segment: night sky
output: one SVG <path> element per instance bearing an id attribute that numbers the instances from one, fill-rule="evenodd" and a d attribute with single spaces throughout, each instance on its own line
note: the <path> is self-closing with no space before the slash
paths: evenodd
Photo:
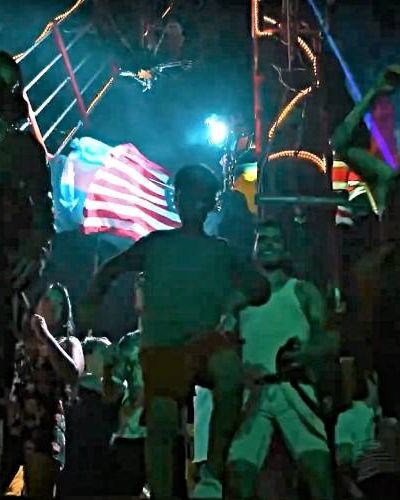
<path id="1" fill-rule="evenodd" d="M 119 81 L 96 110 L 87 133 L 111 144 L 132 141 L 155 159 L 171 167 L 178 161 L 191 157 L 195 160 L 214 153 L 204 150 L 203 121 L 211 113 L 229 114 L 239 110 L 248 118 L 251 127 L 252 108 L 251 47 L 249 32 L 248 0 L 177 2 L 176 17 L 185 30 L 187 55 L 195 61 L 193 70 L 179 78 L 166 77 L 157 83 L 153 91 L 143 95 L 140 87 L 132 81 Z M 382 68 L 387 64 L 396 60 L 396 55 L 400 6 L 391 1 L 357 0 L 339 0 L 332 11 L 332 32 L 361 89 L 365 91 Z M 26 49 L 48 20 L 71 5 L 73 0 L 19 0 L 0 5 L 0 47 L 15 53 Z M 332 115 L 341 117 L 352 103 L 346 99 L 341 72 L 335 69 L 333 78 L 329 75 L 330 84 L 334 83 L 333 95 L 343 96 L 330 104 Z M 56 54 L 50 40 L 44 49 L 22 66 L 27 79 Z M 64 74 L 57 72 L 48 75 L 32 93 L 31 98 L 35 105 L 55 87 Z M 56 117 L 60 108 L 70 102 L 71 92 L 61 97 L 40 119 L 49 122 Z M 93 2 L 89 1 L 85 11 L 79 12 L 65 28 L 73 31 L 75 25 L 80 26 L 90 14 Z M 71 115 L 71 123 L 65 123 L 58 132 L 58 141 L 78 117 Z M 93 40 L 89 37 L 79 49 L 93 54 Z M 101 60 L 113 42 L 106 40 L 106 49 L 97 49 L 96 58 Z M 126 5 L 128 0 L 113 0 L 112 5 L 118 14 L 118 5 Z M 208 49 L 202 41 L 205 34 L 215 40 Z M 121 59 L 128 67 L 132 62 L 120 50 Z M 195 63 L 206 52 L 206 64 L 201 66 Z M 152 2 L 161 9 L 167 1 Z M 273 0 L 267 4 L 279 6 L 281 1 Z M 328 66 L 331 56 L 328 49 Z M 322 7 L 326 2 L 319 0 Z M 116 46 L 111 50 L 120 51 Z"/>

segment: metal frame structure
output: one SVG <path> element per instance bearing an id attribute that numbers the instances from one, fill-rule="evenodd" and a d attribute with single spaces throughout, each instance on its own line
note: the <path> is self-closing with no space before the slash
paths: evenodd
<path id="1" fill-rule="evenodd" d="M 291 148 L 269 154 L 268 146 L 278 130 L 295 107 L 320 87 L 320 79 L 318 61 L 319 54 L 314 51 L 312 47 L 321 45 L 321 36 L 320 31 L 300 22 L 298 16 L 299 0 L 282 0 L 281 20 L 275 19 L 268 15 L 260 15 L 261 0 L 252 0 L 253 71 L 254 110 L 255 124 L 255 151 L 259 161 L 258 190 L 258 202 L 260 216 L 262 211 L 262 205 L 273 199 L 267 196 L 263 184 L 264 174 L 270 162 L 286 158 L 293 158 L 293 161 L 303 160 L 315 165 L 323 173 L 327 173 L 327 165 L 324 157 L 319 157 L 315 152 L 298 150 Z M 265 82 L 265 78 L 260 62 L 262 48 L 265 40 L 274 37 L 282 38 L 287 48 L 287 70 L 289 74 L 293 69 L 293 56 L 295 48 L 301 50 L 308 60 L 314 77 L 312 85 L 301 90 L 291 99 L 284 106 L 268 130 L 265 122 L 263 104 L 263 93 Z M 333 201 L 323 201 L 323 197 L 308 197 L 307 203 L 313 204 L 334 205 Z M 284 203 L 286 198 L 273 196 L 276 204 L 278 198 Z M 288 203 L 293 204 L 293 196 L 292 200 Z M 271 170 L 268 175 L 273 175 Z M 305 197 L 302 204 L 306 203 Z"/>
<path id="2" fill-rule="evenodd" d="M 29 120 L 21 126 L 21 131 L 31 126 L 39 141 L 47 148 L 49 140 L 53 136 L 59 126 L 66 123 L 66 119 L 74 110 L 78 112 L 75 123 L 64 136 L 61 141 L 55 140 L 56 148 L 55 155 L 60 154 L 68 143 L 82 126 L 88 125 L 90 114 L 96 105 L 109 89 L 114 81 L 113 71 L 110 65 L 103 63 L 93 72 L 88 64 L 91 59 L 93 64 L 93 55 L 88 52 L 78 58 L 79 62 L 73 65 L 74 52 L 78 50 L 78 45 L 93 31 L 94 25 L 90 23 L 83 27 L 66 43 L 63 34 L 62 25 L 70 20 L 75 12 L 85 4 L 87 0 L 77 0 L 71 8 L 47 24 L 43 31 L 31 46 L 25 52 L 15 55 L 14 59 L 20 64 L 30 69 L 34 66 L 33 57 L 35 53 L 53 40 L 58 53 L 25 85 L 24 93 L 29 105 L 30 111 Z M 30 92 L 45 78 L 49 71 L 57 67 L 62 62 L 66 77 L 58 83 L 36 109 L 32 109 L 30 102 Z M 60 113 L 54 109 L 54 114 L 58 113 L 50 125 L 46 124 L 46 129 L 38 123 L 44 110 L 47 110 L 53 101 L 67 91 L 71 89 L 74 97 Z M 92 99 L 85 99 L 90 92 Z M 77 77 L 84 81 L 79 85 Z M 83 75 L 85 67 L 87 74 Z"/>
<path id="3" fill-rule="evenodd" d="M 260 13 L 262 4 L 268 6 L 268 0 L 252 0 L 253 73 L 255 136 L 256 153 L 259 160 L 259 183 L 258 188 L 260 213 L 263 205 L 269 202 L 265 192 L 263 184 L 264 174 L 271 161 L 291 157 L 295 160 L 300 159 L 306 160 L 314 164 L 322 171 L 326 171 L 328 166 L 324 157 L 319 158 L 312 152 L 305 152 L 292 149 L 268 154 L 268 145 L 293 109 L 306 99 L 324 83 L 320 81 L 318 58 L 321 48 L 322 38 L 335 56 L 342 70 L 348 91 L 355 103 L 361 101 L 361 92 L 350 69 L 333 38 L 315 0 L 305 0 L 301 5 L 308 8 L 314 20 L 314 27 L 309 26 L 298 17 L 299 7 L 299 0 L 282 0 L 281 14 L 280 19 L 275 19 L 268 15 Z M 292 72 L 292 62 L 295 44 L 310 62 L 314 75 L 314 83 L 310 86 L 299 91 L 291 100 L 287 102 L 266 133 L 267 125 L 264 120 L 263 97 L 263 90 L 266 82 L 260 63 L 260 58 L 264 41 L 273 37 L 277 37 L 284 41 L 287 48 L 287 72 Z M 380 152 L 386 163 L 394 168 L 396 161 L 378 127 L 374 122 L 370 113 L 366 113 L 364 120 L 374 139 Z M 348 200 L 343 199 L 341 205 L 347 204 Z M 272 168 L 267 173 L 273 177 Z"/>
<path id="4" fill-rule="evenodd" d="M 300 104 L 323 85 L 320 78 L 319 59 L 322 48 L 322 31 L 317 18 L 314 23 L 307 24 L 299 18 L 300 7 L 308 6 L 309 0 L 306 0 L 300 4 L 299 0 L 282 0 L 280 18 L 276 19 L 269 15 L 267 9 L 262 13 L 262 6 L 268 7 L 268 0 L 251 0 L 253 52 L 253 78 L 255 133 L 255 151 L 258 162 L 256 203 L 260 221 L 269 213 L 281 214 L 286 223 L 295 222 L 305 238 L 305 213 L 314 213 L 317 221 L 326 220 L 327 238 L 324 243 L 331 254 L 329 260 L 329 282 L 335 293 L 335 313 L 342 309 L 341 297 L 342 269 L 339 241 L 332 216 L 338 206 L 346 206 L 349 202 L 347 192 L 335 193 L 332 188 L 329 164 L 326 157 L 319 152 L 299 150 L 289 146 L 283 150 L 271 152 L 271 142 L 276 133 L 296 106 Z M 287 46 L 287 70 L 289 74 L 294 69 L 292 64 L 294 51 L 298 50 L 308 62 L 313 81 L 310 86 L 298 90 L 296 94 L 287 101 L 271 124 L 265 123 L 264 100 L 266 81 L 261 60 L 266 43 L 273 37 L 278 37 Z M 308 163 L 311 168 L 317 168 L 321 175 L 321 187 L 313 196 L 305 195 L 300 191 L 282 195 L 275 191 L 277 166 L 273 163 L 284 159 L 292 161 L 294 170 L 300 161 Z M 311 20 L 315 13 L 311 8 Z"/>

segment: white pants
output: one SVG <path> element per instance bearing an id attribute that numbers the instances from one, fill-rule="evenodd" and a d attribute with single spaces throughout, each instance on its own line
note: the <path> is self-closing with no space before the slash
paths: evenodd
<path id="1" fill-rule="evenodd" d="M 195 390 L 196 395 L 194 399 L 194 462 L 201 462 L 207 460 L 209 433 L 209 428 L 212 410 L 213 408 L 213 402 L 212 391 L 196 385 Z"/>
<path id="2" fill-rule="evenodd" d="M 229 461 L 245 461 L 251 463 L 261 470 L 269 450 L 273 435 L 275 426 L 278 425 L 281 431 L 285 442 L 293 458 L 298 459 L 304 452 L 322 451 L 329 453 L 327 445 L 325 429 L 323 423 L 304 402 L 293 387 L 288 382 L 269 386 L 262 386 L 257 394 L 249 397 L 246 405 L 249 405 L 249 410 L 233 441 L 229 455 Z M 315 400 L 314 390 L 309 386 L 302 386 L 309 396 Z"/>

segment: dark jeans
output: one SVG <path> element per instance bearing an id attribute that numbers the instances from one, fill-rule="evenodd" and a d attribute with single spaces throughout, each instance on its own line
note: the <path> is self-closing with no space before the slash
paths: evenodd
<path id="1" fill-rule="evenodd" d="M 13 376 L 15 348 L 16 340 L 12 331 L 12 321 L 13 317 L 12 304 L 12 295 L 13 293 L 9 285 L 4 278 L 5 271 L 9 271 L 2 264 L 0 255 L 0 341 L 0 397 L 4 397 L 11 387 Z M 0 418 L 4 418 L 2 414 Z"/>
<path id="2" fill-rule="evenodd" d="M 145 442 L 144 438 L 131 439 L 121 438 L 116 438 L 110 449 L 110 469 L 108 489 L 108 494 L 115 496 L 140 496 L 146 481 L 145 465 L 144 446 Z"/>
<path id="3" fill-rule="evenodd" d="M 128 439 L 124 438 L 116 438 L 110 449 L 109 475 L 110 481 L 107 489 L 110 496 L 139 496 L 141 493 L 146 483 L 145 450 L 145 438 Z M 186 481 L 182 482 L 181 478 L 185 476 L 186 464 L 185 460 L 186 458 L 184 438 L 178 437 L 175 447 L 174 476 L 174 496 L 181 499 L 187 498 Z"/>
<path id="4" fill-rule="evenodd" d="M 364 494 L 367 500 L 398 500 L 400 497 L 400 477 L 393 474 L 378 474 L 370 478 L 359 483 L 360 488 Z"/>

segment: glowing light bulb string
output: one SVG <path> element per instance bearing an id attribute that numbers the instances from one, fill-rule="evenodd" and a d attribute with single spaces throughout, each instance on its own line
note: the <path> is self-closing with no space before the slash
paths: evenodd
<path id="1" fill-rule="evenodd" d="M 303 51 L 310 62 L 316 80 L 313 86 L 310 86 L 298 92 L 294 98 L 288 102 L 280 112 L 278 116 L 272 125 L 268 133 L 268 139 L 270 144 L 280 126 L 284 123 L 295 107 L 309 95 L 314 89 L 319 87 L 317 62 L 317 58 L 307 43 L 302 37 L 298 36 L 297 41 L 299 48 Z M 311 152 L 299 150 L 288 150 L 271 154 L 267 152 L 264 160 L 269 162 L 285 158 L 291 158 L 305 160 L 314 164 L 322 173 L 326 173 L 326 166 L 325 159 L 319 157 Z M 254 6 L 254 14 L 253 29 L 257 36 L 263 36 L 267 33 L 270 35 L 275 34 L 267 30 L 262 31 L 255 29 L 258 25 L 258 7 Z M 264 21 L 276 27 L 280 26 L 277 20 L 267 16 L 263 16 Z M 256 0 L 255 5 L 258 5 L 258 0 Z M 262 167 L 262 172 L 265 170 Z"/>

